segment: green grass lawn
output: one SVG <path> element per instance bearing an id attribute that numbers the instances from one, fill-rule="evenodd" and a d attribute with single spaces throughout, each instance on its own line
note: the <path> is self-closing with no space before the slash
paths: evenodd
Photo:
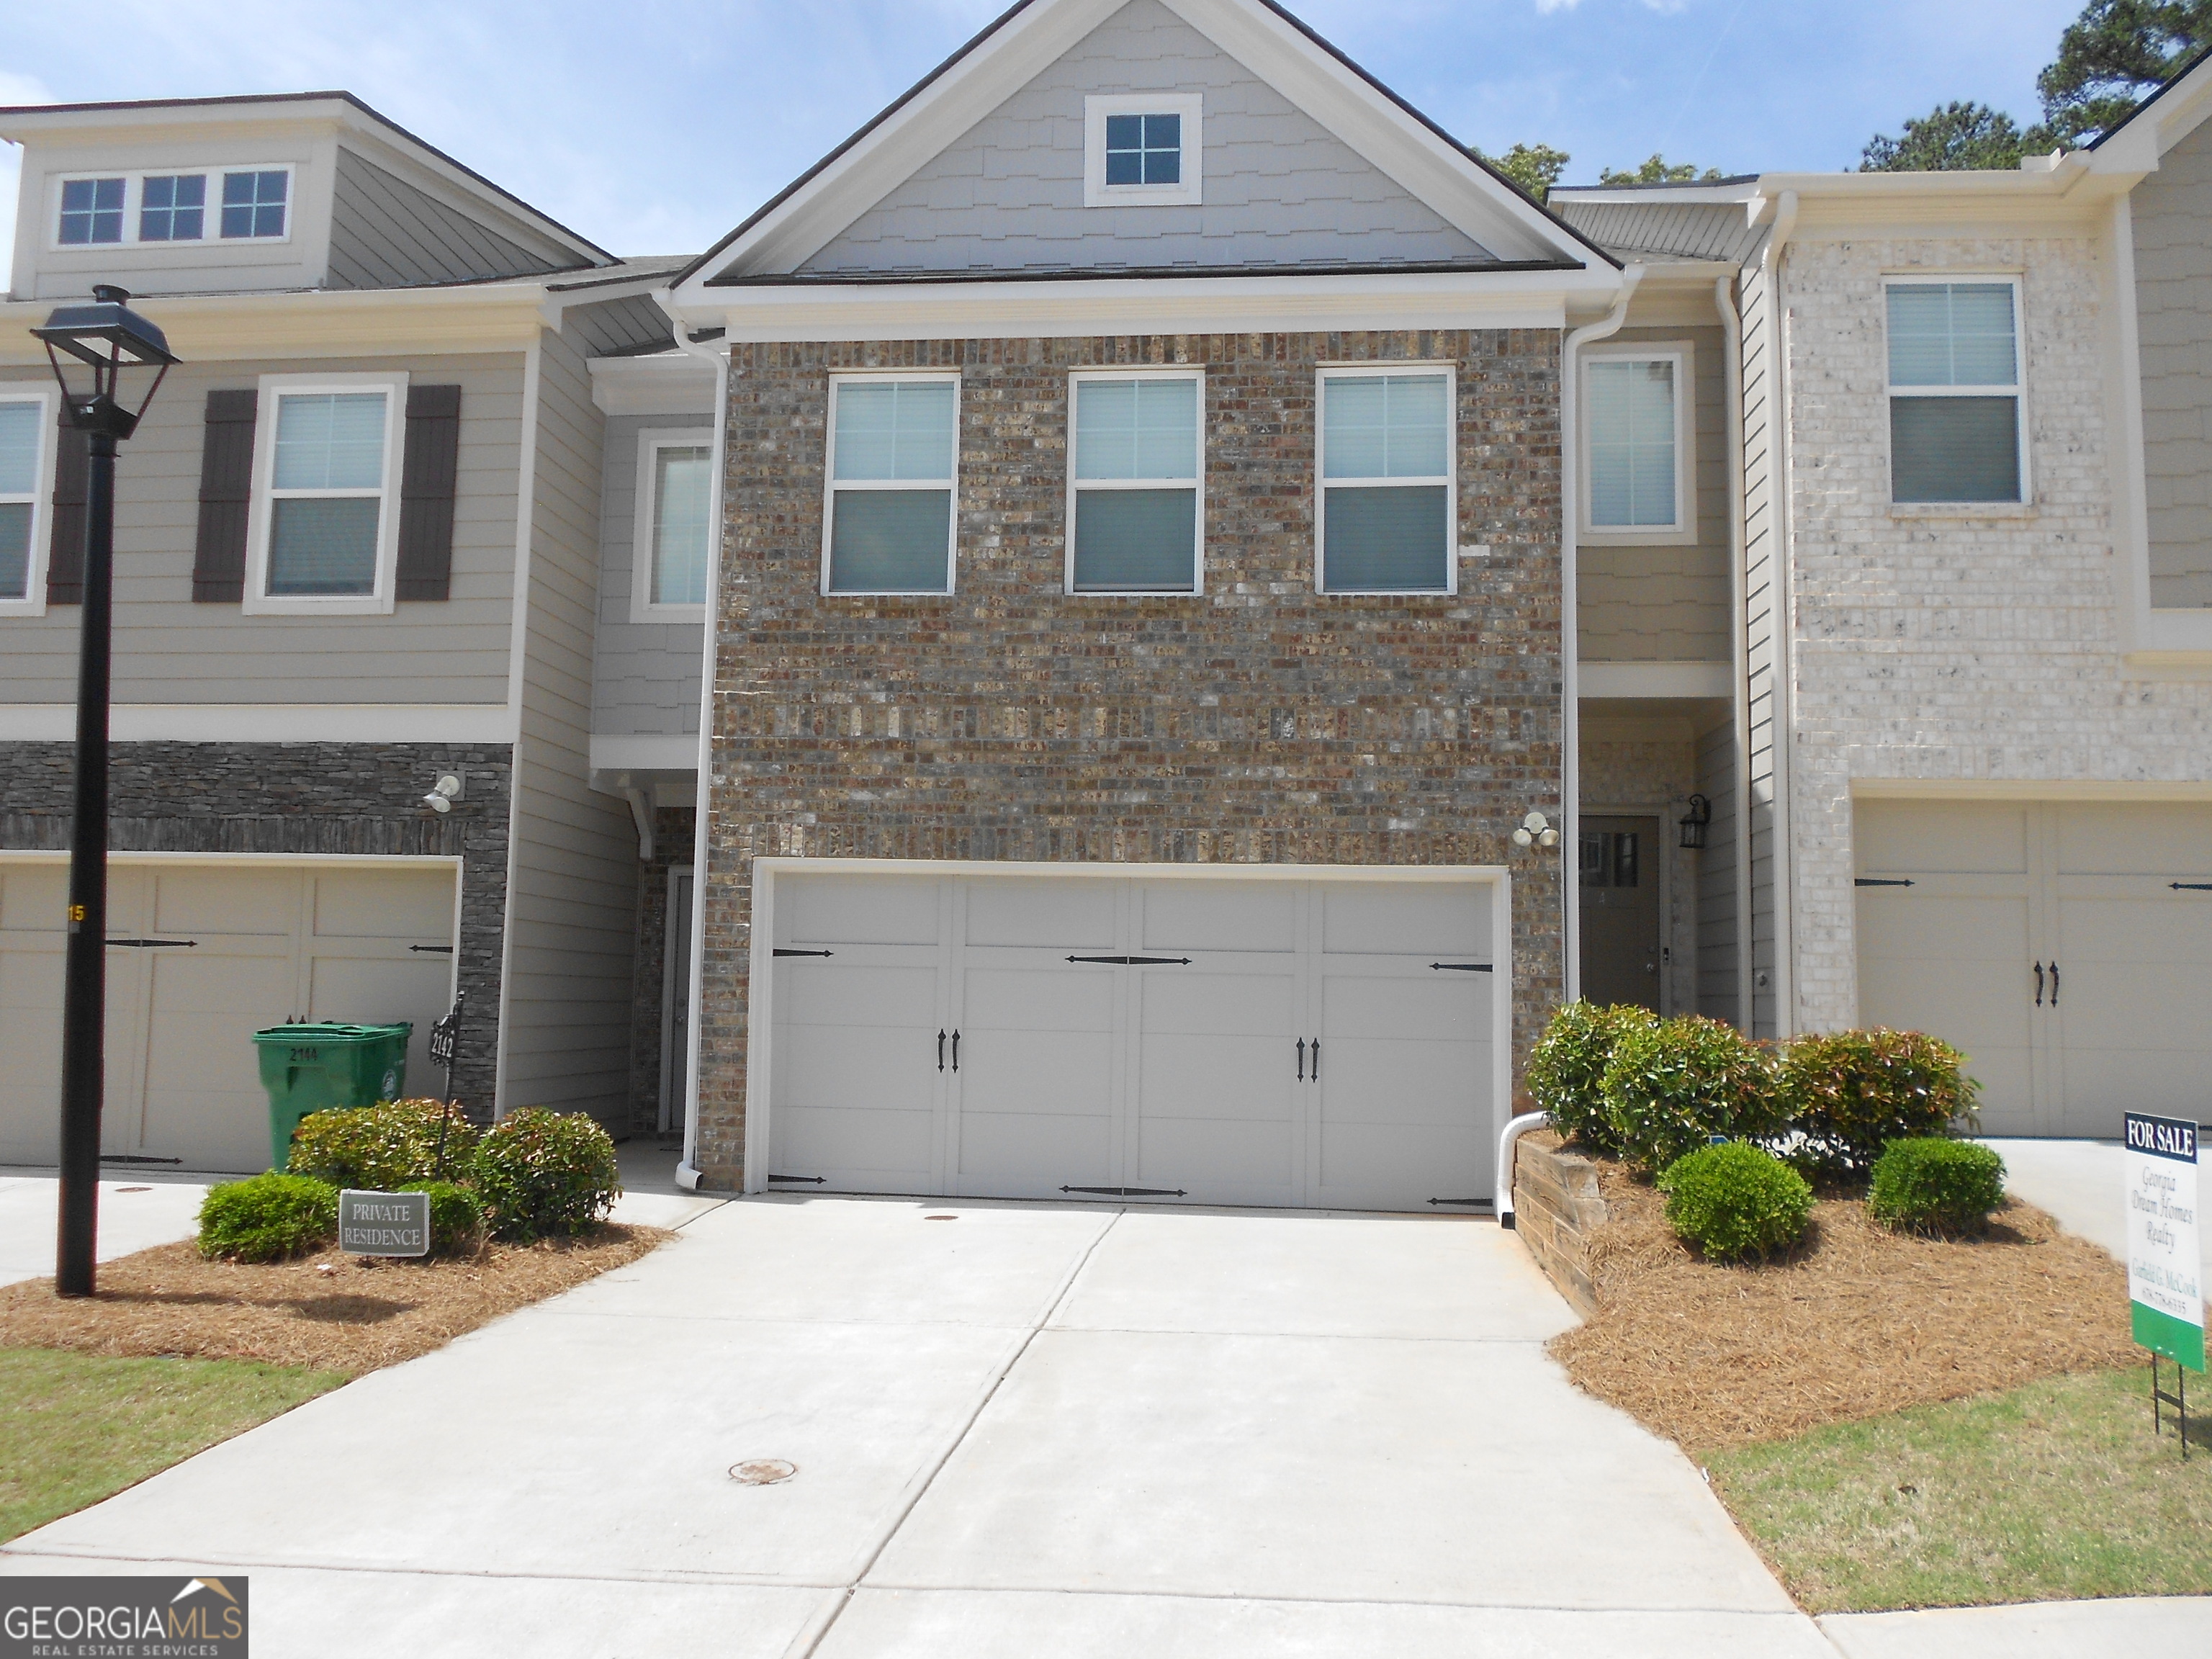
<path id="1" fill-rule="evenodd" d="M 349 1380 L 343 1374 L 240 1361 L 118 1358 L 33 1349 L 0 1349 L 0 1541 L 92 1504 L 217 1443 L 273 1418 Z"/>
<path id="2" fill-rule="evenodd" d="M 2197 1389 L 2212 1408 L 2212 1384 L 2191 1374 L 2191 1456 L 2183 1463 L 2169 1407 L 2163 1437 L 2153 1439 L 2147 1367 L 2058 1377 L 1993 1395 L 1913 1409 L 1711 1455 L 1707 1462 L 1715 1488 L 1806 1608 L 1820 1613 L 2117 1596 L 2212 1594 L 2212 1434 L 2196 1413 Z"/>

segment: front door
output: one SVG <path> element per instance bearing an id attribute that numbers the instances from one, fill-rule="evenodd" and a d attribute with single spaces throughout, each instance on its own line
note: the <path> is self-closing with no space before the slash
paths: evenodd
<path id="1" fill-rule="evenodd" d="M 1582 996 L 1601 1005 L 1635 1005 L 1662 1013 L 1662 946 L 1658 862 L 1660 821 L 1656 817 L 1586 817 L 1580 820 L 1578 859 L 1581 912 Z"/>

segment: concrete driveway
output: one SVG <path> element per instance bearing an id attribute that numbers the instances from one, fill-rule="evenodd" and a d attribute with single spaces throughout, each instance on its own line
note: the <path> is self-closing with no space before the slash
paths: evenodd
<path id="1" fill-rule="evenodd" d="M 1786 1599 L 1680 1453 L 1573 1389 L 1540 1350 L 1572 1317 L 1515 1242 L 1487 1221 L 775 1198 L 727 1203 L 687 1221 L 678 1242 L 627 1269 L 307 1406 L 0 1552 L 3 1572 L 243 1571 L 251 1577 L 260 1655 L 434 1652 L 1012 1659 L 1014 1656 L 1532 1656 L 1557 1650 L 1781 1659 L 1834 1651 Z M 770 1458 L 797 1466 L 780 1485 L 741 1485 L 731 1467 Z"/>

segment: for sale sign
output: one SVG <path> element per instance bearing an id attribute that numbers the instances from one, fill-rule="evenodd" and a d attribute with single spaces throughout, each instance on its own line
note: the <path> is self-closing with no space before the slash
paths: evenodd
<path id="1" fill-rule="evenodd" d="M 2199 1128 L 2192 1123 L 2130 1113 L 2125 1115 L 2125 1164 L 2129 1279 L 2134 1340 L 2140 1346 L 2202 1373 L 2206 1368 L 2197 1184 Z"/>

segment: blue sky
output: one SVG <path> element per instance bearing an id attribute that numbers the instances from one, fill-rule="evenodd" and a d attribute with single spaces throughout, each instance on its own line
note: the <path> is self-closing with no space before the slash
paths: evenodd
<path id="1" fill-rule="evenodd" d="M 343 88 L 591 239 L 623 254 L 696 252 L 733 225 L 994 16 L 1005 0 L 535 0 L 527 5 L 449 0 L 7 0 L 0 103 L 126 99 Z M 1601 165 L 1631 165 L 1656 150 L 1726 171 L 1849 168 L 1868 137 L 1951 97 L 1989 101 L 2026 121 L 2037 113 L 2033 82 L 2081 0 L 1291 0 L 1303 18 L 1461 139 L 1493 151 L 1525 139 L 1570 150 L 1569 182 L 1594 181 Z M 12 236 L 15 150 L 0 145 L 0 236 Z"/>

